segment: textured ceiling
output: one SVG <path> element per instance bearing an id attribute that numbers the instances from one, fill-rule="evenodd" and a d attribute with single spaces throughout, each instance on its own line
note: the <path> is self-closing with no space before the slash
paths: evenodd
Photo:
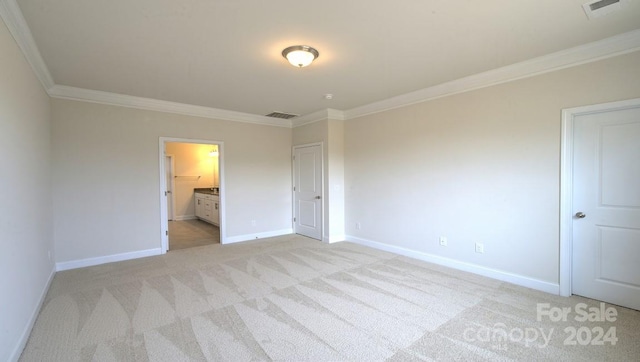
<path id="1" fill-rule="evenodd" d="M 57 0 L 17 0 L 55 84 L 262 115 L 275 111 L 305 115 L 326 108 L 346 110 L 384 99 L 598 40 L 640 28 L 640 1 L 632 1 L 621 11 L 589 21 L 581 6 L 587 0 L 484 0 L 411 0 L 389 1 L 354 0 L 297 1 L 285 0 L 258 1 L 208 0 L 119 0 L 97 1 Z M 293 68 L 280 54 L 285 47 L 298 44 L 311 45 L 319 50 L 320 56 L 311 66 L 301 69 Z M 332 100 L 323 99 L 328 92 L 334 95 Z"/>

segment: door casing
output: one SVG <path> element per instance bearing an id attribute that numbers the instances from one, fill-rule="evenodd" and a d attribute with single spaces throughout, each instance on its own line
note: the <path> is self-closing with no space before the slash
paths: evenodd
<path id="1" fill-rule="evenodd" d="M 166 143 L 185 143 L 204 144 L 217 145 L 219 154 L 218 159 L 219 186 L 220 190 L 219 194 L 220 230 L 220 244 L 227 244 L 226 227 L 226 194 L 224 164 L 224 142 L 220 141 L 184 138 L 159 137 L 159 153 L 160 197 L 160 233 L 161 253 L 165 254 L 169 248 L 168 227 L 167 200 L 163 193 L 166 189 L 165 152 L 165 147 Z"/>
<path id="2" fill-rule="evenodd" d="M 170 164 L 165 163 L 165 172 L 169 171 L 170 180 L 168 185 L 164 185 L 168 188 L 164 189 L 171 192 L 167 195 L 167 216 L 168 220 L 175 220 L 175 181 L 174 177 L 175 171 L 175 165 L 174 156 L 170 154 L 166 154 L 166 160 Z M 166 170 L 167 165 L 171 170 Z M 169 203 L 171 203 L 171 207 L 169 207 Z"/>
<path id="3" fill-rule="evenodd" d="M 561 164 L 560 185 L 560 256 L 559 291 L 561 296 L 568 296 L 572 295 L 572 264 L 573 242 L 573 166 L 574 130 L 576 117 L 596 113 L 640 107 L 640 98 L 628 100 L 587 106 L 565 109 L 562 112 Z"/>

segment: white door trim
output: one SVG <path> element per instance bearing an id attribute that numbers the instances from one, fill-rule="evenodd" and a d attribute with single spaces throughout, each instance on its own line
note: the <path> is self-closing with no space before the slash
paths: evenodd
<path id="1" fill-rule="evenodd" d="M 221 244 L 227 244 L 226 227 L 226 194 L 224 164 L 224 141 L 166 137 L 159 137 L 159 164 L 160 186 L 159 190 L 160 202 L 160 217 L 161 253 L 165 254 L 169 247 L 167 205 L 164 195 L 164 190 L 166 190 L 165 157 L 165 145 L 172 142 L 183 143 L 204 144 L 217 145 L 219 154 L 218 159 L 219 165 L 219 184 L 220 192 L 219 197 L 220 227 L 220 240 Z"/>
<path id="2" fill-rule="evenodd" d="M 573 135 L 576 117 L 596 113 L 608 111 L 623 110 L 629 108 L 635 108 L 640 106 L 640 98 L 628 100 L 594 105 L 565 109 L 562 112 L 562 122 L 560 180 L 560 233 L 559 288 L 561 296 L 570 296 L 572 293 L 572 261 L 573 239 L 573 156 L 574 139 Z"/>
<path id="3" fill-rule="evenodd" d="M 310 143 L 298 145 L 294 145 L 292 148 L 292 153 L 291 157 L 292 165 L 292 185 L 295 186 L 295 163 L 294 159 L 295 153 L 297 149 L 316 146 L 320 146 L 321 158 L 321 204 L 320 216 L 321 236 L 321 240 L 324 240 L 325 232 L 324 222 L 325 222 L 324 212 L 326 199 L 324 190 L 325 174 L 324 147 L 323 142 L 316 142 L 314 143 Z M 292 224 L 292 229 L 295 234 L 296 230 L 294 219 L 297 216 L 295 212 L 295 192 L 292 186 L 292 213 L 293 217 L 291 218 Z"/>
<path id="4" fill-rule="evenodd" d="M 169 196 L 171 200 L 172 206 L 171 211 L 171 215 L 167 215 L 167 218 L 171 220 L 175 220 L 175 204 L 176 206 L 175 197 L 175 177 L 171 177 L 171 188 L 170 186 L 171 194 L 167 196 Z M 170 167 L 171 169 L 170 176 L 174 176 L 175 174 L 175 162 L 174 155 L 170 154 L 167 154 L 164 156 L 170 159 Z"/>

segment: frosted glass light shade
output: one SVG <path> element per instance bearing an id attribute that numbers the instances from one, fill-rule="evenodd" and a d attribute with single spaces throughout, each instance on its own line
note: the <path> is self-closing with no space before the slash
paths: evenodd
<path id="1" fill-rule="evenodd" d="M 312 63 L 319 55 L 318 51 L 311 47 L 303 45 L 298 45 L 289 47 L 283 50 L 282 54 L 293 66 L 300 67 L 305 67 Z"/>

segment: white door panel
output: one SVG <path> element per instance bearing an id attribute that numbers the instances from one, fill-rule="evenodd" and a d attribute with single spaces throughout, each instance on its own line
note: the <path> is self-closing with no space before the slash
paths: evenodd
<path id="1" fill-rule="evenodd" d="M 598 247 L 600 256 L 597 260 L 599 269 L 600 279 L 611 282 L 618 283 L 625 285 L 639 287 L 640 285 L 640 273 L 630 273 L 638 262 L 637 258 L 640 253 L 640 230 L 611 227 L 604 227 L 600 226 L 598 238 L 599 243 Z"/>
<path id="2" fill-rule="evenodd" d="M 307 192 L 315 193 L 319 190 L 316 179 L 318 162 L 315 152 L 308 152 L 305 150 L 295 157 L 299 158 L 299 181 L 298 185 L 300 190 L 299 191 L 304 193 Z"/>
<path id="3" fill-rule="evenodd" d="M 299 200 L 299 222 L 301 226 L 312 228 L 317 228 L 316 219 L 316 202 L 311 201 Z"/>
<path id="4" fill-rule="evenodd" d="M 601 126 L 601 150 L 602 184 L 600 188 L 602 192 L 600 196 L 602 205 L 614 207 L 640 207 L 640 187 L 629 187 L 631 182 L 635 181 L 637 185 L 640 180 L 640 161 L 632 155 L 640 155 L 640 122 L 626 124 Z"/>
<path id="5" fill-rule="evenodd" d="M 578 116 L 575 123 L 574 136 L 574 168 L 573 172 L 574 188 L 573 192 L 574 214 L 583 213 L 583 218 L 576 216 L 573 223 L 572 293 L 640 310 L 640 107 Z"/>
<path id="6" fill-rule="evenodd" d="M 298 147 L 294 149 L 294 227 L 296 233 L 320 240 L 322 237 L 322 168 L 322 149 L 320 145 L 315 145 L 311 146 Z"/>

